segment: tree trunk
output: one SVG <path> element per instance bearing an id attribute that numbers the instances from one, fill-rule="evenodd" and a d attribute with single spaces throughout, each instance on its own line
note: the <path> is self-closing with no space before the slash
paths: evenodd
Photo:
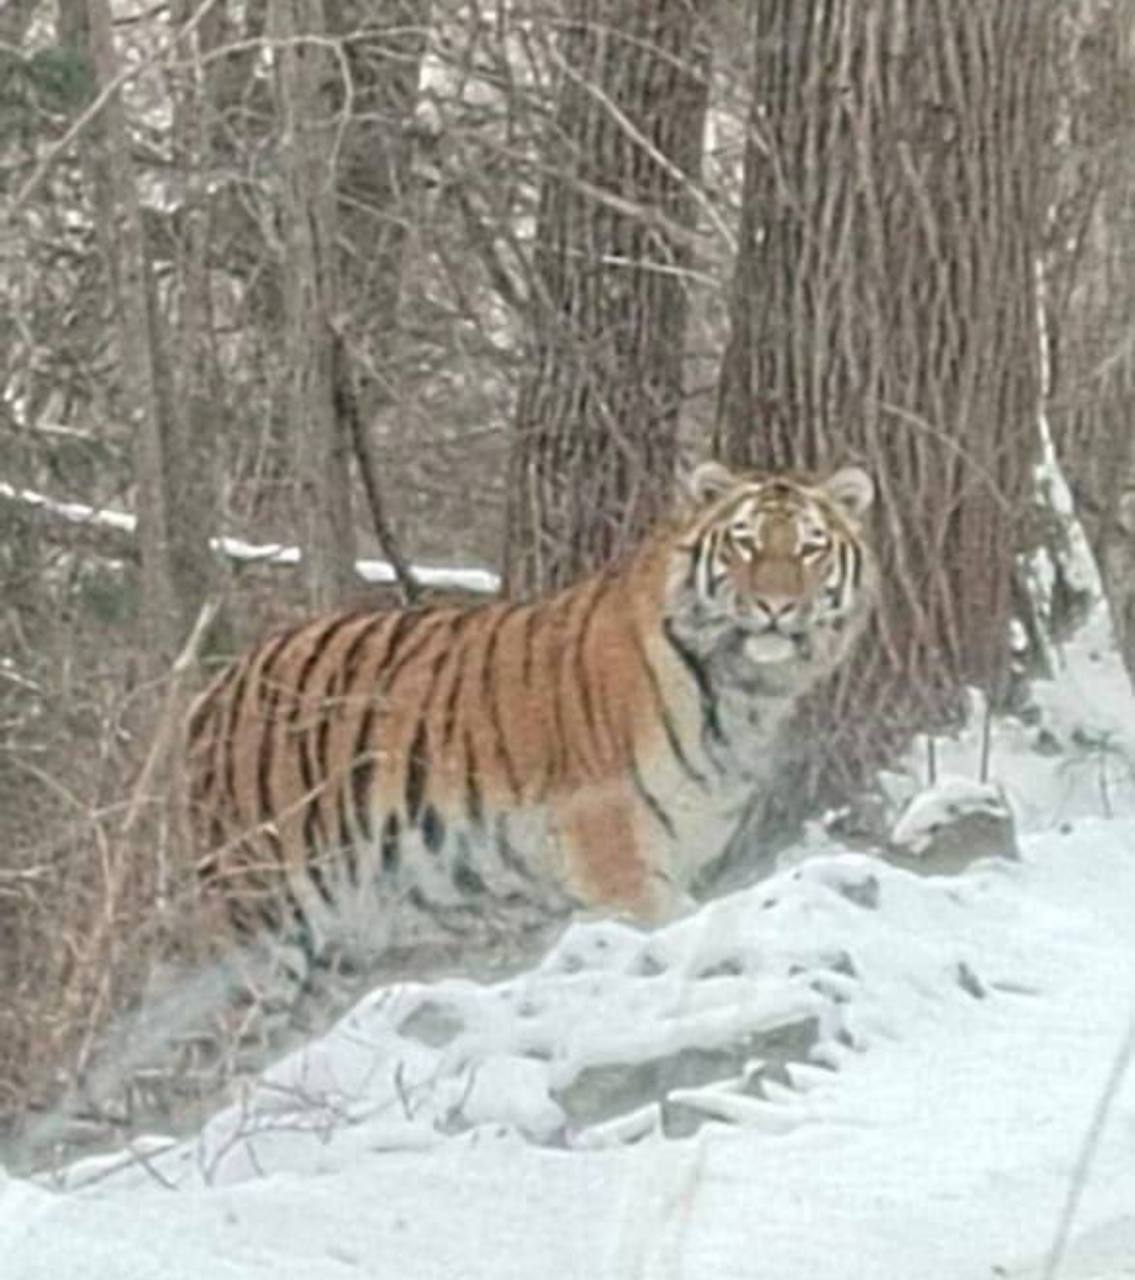
<path id="1" fill-rule="evenodd" d="M 557 108 L 545 145 L 534 258 L 535 330 L 528 360 L 531 373 L 519 396 L 510 479 L 505 569 L 509 589 L 534 594 L 554 588 L 616 555 L 656 520 L 669 505 L 674 471 L 687 311 L 685 272 L 692 258 L 696 207 L 691 192 L 700 172 L 709 56 L 700 0 L 665 0 L 646 6 L 638 0 L 572 0 L 557 52 Z"/>
<path id="2" fill-rule="evenodd" d="M 375 535 L 383 554 L 394 566 L 405 603 L 411 602 L 417 591 L 384 501 L 381 460 L 370 426 L 381 408 L 399 400 L 403 329 L 400 308 L 403 271 L 414 213 L 413 124 L 431 11 L 430 0 L 390 0 L 378 7 L 361 0 L 342 0 L 327 9 L 331 32 L 342 40 L 345 77 L 335 104 L 345 112 L 335 177 L 339 239 L 344 277 L 353 283 L 335 350 L 336 406 L 348 433 Z"/>
<path id="3" fill-rule="evenodd" d="M 791 782 L 781 789 L 794 815 L 856 787 L 916 729 L 932 727 L 960 712 L 962 686 L 975 683 L 997 697 L 1006 670 L 1011 580 L 1017 526 L 1029 494 L 1040 399 L 1035 267 L 1045 205 L 1042 181 L 1048 26 L 1043 7 L 1006 0 L 810 0 L 764 0 L 753 7 L 755 56 L 740 240 L 732 297 L 732 332 L 720 379 L 718 452 L 733 463 L 818 468 L 860 459 L 875 476 L 879 491 L 876 537 L 886 591 L 878 623 L 853 664 L 808 716 Z"/>
<path id="4" fill-rule="evenodd" d="M 297 517 L 310 607 L 318 611 L 339 605 L 352 586 L 355 554 L 349 468 L 350 442 L 335 410 L 334 365 L 334 324 L 338 302 L 334 171 L 337 118 L 330 99 L 332 77 L 338 73 L 336 61 L 325 45 L 327 30 L 321 0 L 278 0 L 270 9 L 270 32 L 275 44 L 283 196 L 282 201 L 289 429 L 299 457 Z"/>
<path id="5" fill-rule="evenodd" d="M 1063 135 L 1060 139 L 1059 190 L 1050 227 L 1046 271 L 1046 323 L 1049 340 L 1048 416 L 1055 450 L 1101 575 L 1120 651 L 1130 678 L 1135 681 L 1135 359 L 1130 336 L 1135 330 L 1135 287 L 1129 258 L 1135 239 L 1135 173 L 1130 144 L 1135 97 L 1135 18 L 1128 5 L 1095 0 L 1065 9 L 1059 35 Z"/>
<path id="6" fill-rule="evenodd" d="M 182 613 L 183 631 L 195 619 L 217 576 L 217 561 L 210 551 L 207 532 L 219 532 L 218 501 L 220 477 L 217 465 L 223 437 L 220 418 L 223 397 L 215 350 L 211 279 L 212 202 L 209 192 L 212 163 L 213 110 L 203 58 L 220 46 L 224 33 L 222 7 L 216 7 L 179 46 L 177 67 L 172 68 L 174 159 L 183 182 L 176 254 L 176 344 L 178 356 L 173 373 L 176 413 L 170 443 L 171 468 L 181 481 L 171 491 L 171 562 Z M 170 13 L 174 26 L 185 27 L 197 7 L 196 0 L 176 0 Z"/>
<path id="7" fill-rule="evenodd" d="M 144 647 L 152 674 L 162 670 L 175 651 L 179 629 L 179 610 L 172 568 L 167 449 L 170 430 L 170 399 L 161 346 L 161 318 L 157 308 L 149 254 L 131 154 L 129 130 L 120 95 L 111 95 L 92 129 L 86 168 L 114 298 L 123 413 L 133 428 L 136 507 L 141 555 L 141 609 Z M 88 49 L 97 92 L 113 81 L 119 70 L 108 0 L 60 0 L 60 29 L 64 40 Z"/>

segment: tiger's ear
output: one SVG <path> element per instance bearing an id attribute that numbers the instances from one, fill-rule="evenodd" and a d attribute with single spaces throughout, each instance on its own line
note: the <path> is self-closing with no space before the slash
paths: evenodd
<path id="1" fill-rule="evenodd" d="M 727 467 L 716 461 L 707 461 L 694 468 L 687 481 L 687 491 L 693 502 L 700 506 L 714 501 L 736 486 L 737 478 Z"/>
<path id="2" fill-rule="evenodd" d="M 875 492 L 874 482 L 868 473 L 858 466 L 849 466 L 840 469 L 821 485 L 822 490 L 842 508 L 855 518 L 860 517 L 872 504 Z"/>

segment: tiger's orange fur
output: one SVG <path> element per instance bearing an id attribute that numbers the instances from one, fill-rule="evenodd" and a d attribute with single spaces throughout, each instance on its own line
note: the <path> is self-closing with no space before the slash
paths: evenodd
<path id="1" fill-rule="evenodd" d="M 776 475 L 734 474 L 711 462 L 694 473 L 689 511 L 649 537 L 630 558 L 540 602 L 336 614 L 272 636 L 232 665 L 197 701 L 189 722 L 190 797 L 206 886 L 219 892 L 240 935 L 298 930 L 309 954 L 348 933 L 386 942 L 408 916 L 454 934 L 513 902 L 567 910 L 578 904 L 658 921 L 682 909 L 690 878 L 721 851 L 768 760 L 774 732 L 799 696 L 840 661 L 864 626 L 875 596 L 875 565 L 858 523 L 872 496 L 870 479 L 853 467 L 821 482 Z"/>

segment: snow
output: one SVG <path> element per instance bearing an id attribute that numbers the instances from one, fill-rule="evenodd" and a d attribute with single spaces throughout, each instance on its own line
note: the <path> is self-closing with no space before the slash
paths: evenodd
<path id="1" fill-rule="evenodd" d="M 983 782 L 981 705 L 966 732 L 935 742 L 938 782 L 914 796 L 895 829 L 915 849 L 930 829 L 961 814 L 1012 808 L 1021 857 L 980 859 L 957 875 L 926 875 L 819 840 L 787 857 L 777 874 L 653 933 L 602 919 L 577 922 L 527 971 L 487 985 L 456 977 L 376 989 L 327 1033 L 271 1067 L 189 1139 L 154 1137 L 32 1180 L 0 1176 L 0 1277 L 11 1280 L 78 1274 L 89 1280 L 397 1276 L 401 1280 L 468 1278 L 848 1280 L 899 1276 L 930 1280 L 1112 1280 L 1135 1275 L 1135 1076 L 1119 1058 L 1135 1018 L 1135 702 L 1098 616 L 1063 650 L 1060 677 L 1037 690 L 1032 717 L 994 723 Z M 1087 1168 L 1058 1268 L 1047 1265 L 1082 1164 Z"/>
<path id="2" fill-rule="evenodd" d="M 917 854 L 924 851 L 936 831 L 944 825 L 966 814 L 978 814 L 1011 821 L 1011 811 L 1005 792 L 997 785 L 955 775 L 949 775 L 941 778 L 914 796 L 892 829 L 891 841 Z"/>
<path id="3" fill-rule="evenodd" d="M 575 924 L 534 970 L 488 986 L 455 979 L 376 990 L 324 1037 L 267 1071 L 240 1104 L 220 1113 L 191 1141 L 137 1143 L 133 1152 L 77 1162 L 59 1179 L 0 1183 L 0 1253 L 10 1280 L 74 1273 L 90 1278 L 275 1276 L 528 1277 L 720 1276 L 836 1280 L 867 1275 L 936 1277 L 1039 1276 L 1095 1106 L 1135 1006 L 1135 818 L 1081 820 L 1073 830 L 1026 837 L 1020 863 L 992 860 L 956 877 L 923 877 L 853 853 L 817 857 L 651 935 L 610 921 Z M 1124 1081 L 1095 1154 L 1064 1276 L 1103 1280 L 1135 1269 L 1135 1080 Z M 814 1018 L 811 1059 L 763 1076 L 761 1036 Z M 679 1064 L 695 1046 L 722 1077 L 666 1088 L 658 1063 Z M 706 1121 L 685 1137 L 666 1137 L 665 1112 Z M 572 1091 L 590 1073 L 615 1084 L 603 1099 Z"/>

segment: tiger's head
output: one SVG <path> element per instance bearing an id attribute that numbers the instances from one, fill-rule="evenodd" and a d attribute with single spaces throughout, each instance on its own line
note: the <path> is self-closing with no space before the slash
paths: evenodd
<path id="1" fill-rule="evenodd" d="M 682 641 L 702 657 L 716 659 L 723 673 L 740 681 L 755 680 L 770 692 L 793 693 L 832 668 L 844 655 L 868 618 L 876 593 L 876 565 L 859 523 L 873 500 L 874 486 L 868 474 L 858 467 L 845 467 L 821 482 L 784 474 L 734 473 L 719 463 L 708 462 L 695 469 L 688 484 L 693 509 L 674 543 L 668 587 L 668 623 Z"/>

